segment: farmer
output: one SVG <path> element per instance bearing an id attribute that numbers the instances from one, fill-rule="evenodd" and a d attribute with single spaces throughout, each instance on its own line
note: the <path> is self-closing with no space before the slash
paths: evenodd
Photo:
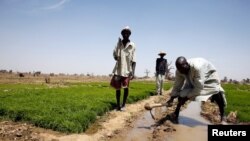
<path id="1" fill-rule="evenodd" d="M 160 57 L 161 58 L 157 58 L 156 61 L 156 91 L 157 95 L 162 95 L 163 89 L 163 84 L 165 76 L 166 71 L 168 70 L 167 65 L 167 59 L 166 59 L 163 57 L 167 54 L 166 53 L 162 51 L 158 54 Z"/>
<path id="2" fill-rule="evenodd" d="M 122 41 L 120 37 L 118 40 L 118 42 L 113 52 L 113 56 L 116 61 L 116 62 L 115 66 L 113 70 L 113 76 L 111 82 L 111 86 L 115 88 L 116 90 L 117 111 L 125 110 L 125 106 L 127 98 L 129 94 L 129 83 L 134 77 L 136 63 L 135 56 L 136 58 L 135 49 L 135 45 L 129 38 L 131 34 L 131 31 L 129 27 L 127 26 L 120 32 L 123 38 Z M 120 101 L 121 89 L 122 87 L 124 90 L 123 100 L 122 105 L 120 105 Z"/>
<path id="3" fill-rule="evenodd" d="M 178 97 L 178 103 L 174 113 L 173 112 L 171 116 L 173 121 L 178 123 L 178 118 L 181 106 L 188 100 L 205 101 L 209 100 L 210 98 L 212 102 L 216 102 L 219 107 L 220 114 L 221 118 L 221 122 L 223 120 L 224 116 L 224 109 L 227 103 L 226 100 L 225 96 L 224 91 L 220 84 L 220 80 L 218 76 L 217 72 L 214 66 L 208 61 L 202 58 L 193 58 L 188 60 L 187 61 L 185 57 L 182 56 L 177 58 L 176 63 L 176 69 L 177 67 L 175 82 L 173 88 L 171 92 L 171 96 L 170 100 L 167 101 L 168 106 L 171 106 L 174 99 Z"/>

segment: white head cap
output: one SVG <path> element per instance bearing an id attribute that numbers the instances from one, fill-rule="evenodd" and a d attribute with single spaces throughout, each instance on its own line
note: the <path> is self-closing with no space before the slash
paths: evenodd
<path id="1" fill-rule="evenodd" d="M 131 30 L 129 26 L 125 26 L 122 30 L 121 33 L 122 35 L 122 32 L 127 31 L 129 31 L 131 35 Z"/>

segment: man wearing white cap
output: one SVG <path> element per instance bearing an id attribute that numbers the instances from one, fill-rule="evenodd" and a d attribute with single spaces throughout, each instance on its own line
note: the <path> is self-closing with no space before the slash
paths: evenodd
<path id="1" fill-rule="evenodd" d="M 111 84 L 112 87 L 116 89 L 116 90 L 117 110 L 120 111 L 120 110 L 124 110 L 127 98 L 129 94 L 129 83 L 134 77 L 134 75 L 136 63 L 135 45 L 129 38 L 131 34 L 131 31 L 129 27 L 127 25 L 126 27 L 122 29 L 121 34 L 123 38 L 122 41 L 120 37 L 118 40 L 118 42 L 113 52 L 113 56 L 116 62 L 116 64 L 113 70 L 113 76 L 110 84 Z M 121 88 L 125 89 L 124 90 L 123 102 L 121 106 L 120 103 Z"/>
<path id="2" fill-rule="evenodd" d="M 166 59 L 163 57 L 167 54 L 166 53 L 162 51 L 158 54 L 160 57 L 161 58 L 157 58 L 156 61 L 156 91 L 157 95 L 162 95 L 163 91 L 163 83 L 165 78 L 165 74 L 168 69 L 167 66 L 167 59 Z"/>

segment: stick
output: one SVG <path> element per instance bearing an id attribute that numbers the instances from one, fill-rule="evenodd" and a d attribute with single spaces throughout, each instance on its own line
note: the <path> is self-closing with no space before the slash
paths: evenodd
<path id="1" fill-rule="evenodd" d="M 145 109 L 150 111 L 150 114 L 153 119 L 156 120 L 153 114 L 152 113 L 152 109 L 157 107 L 170 106 L 168 103 L 158 103 L 152 104 L 146 103 L 144 106 Z"/>
<path id="2" fill-rule="evenodd" d="M 144 106 L 145 109 L 148 110 L 152 110 L 154 108 L 158 107 L 169 106 L 169 104 L 167 103 L 156 103 L 152 104 L 146 103 Z"/>

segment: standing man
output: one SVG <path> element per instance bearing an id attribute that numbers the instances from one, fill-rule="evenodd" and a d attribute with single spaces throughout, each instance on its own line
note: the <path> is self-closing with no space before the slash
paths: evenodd
<path id="1" fill-rule="evenodd" d="M 220 114 L 221 118 L 221 122 L 223 120 L 224 116 L 224 109 L 227 104 L 223 88 L 221 86 L 219 77 L 216 68 L 208 61 L 202 58 L 193 58 L 188 60 L 187 61 L 185 57 L 181 56 L 177 58 L 176 63 L 176 69 L 177 67 L 175 81 L 171 94 L 171 99 L 167 102 L 169 107 L 170 106 L 171 106 L 174 99 L 178 97 L 178 103 L 174 113 L 172 115 L 173 121 L 178 123 L 178 118 L 181 106 L 188 100 L 205 101 L 209 100 L 210 98 L 212 102 L 216 102 L 219 107 Z"/>
<path id="2" fill-rule="evenodd" d="M 167 54 L 166 53 L 162 51 L 158 54 L 160 57 L 161 58 L 157 58 L 156 63 L 156 91 L 157 95 L 162 95 L 163 91 L 163 83 L 165 78 L 165 74 L 168 69 L 167 66 L 168 68 L 167 63 L 167 59 L 166 59 L 163 57 Z"/>
<path id="3" fill-rule="evenodd" d="M 134 77 L 136 62 L 135 45 L 129 38 L 131 34 L 131 31 L 129 27 L 127 26 L 120 32 L 123 38 L 122 41 L 120 37 L 118 40 L 118 42 L 113 52 L 113 56 L 116 61 L 116 64 L 113 70 L 113 75 L 114 75 L 111 81 L 111 86 L 115 88 L 116 89 L 117 111 L 124 110 L 127 98 L 129 94 L 129 83 Z M 120 101 L 121 89 L 122 88 L 124 89 L 124 93 L 122 105 L 120 105 Z"/>

